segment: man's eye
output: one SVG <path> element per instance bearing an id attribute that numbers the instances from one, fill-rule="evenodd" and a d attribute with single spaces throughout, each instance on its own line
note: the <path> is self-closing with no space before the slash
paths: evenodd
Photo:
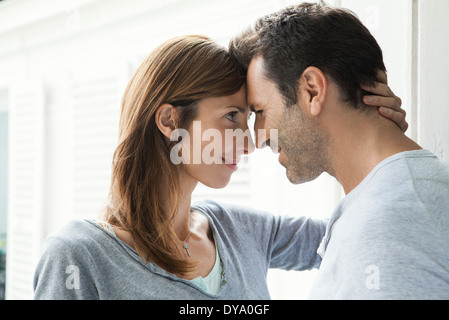
<path id="1" fill-rule="evenodd" d="M 227 119 L 233 122 L 235 122 L 234 117 L 237 113 L 238 112 L 231 112 L 227 114 L 226 117 Z"/>

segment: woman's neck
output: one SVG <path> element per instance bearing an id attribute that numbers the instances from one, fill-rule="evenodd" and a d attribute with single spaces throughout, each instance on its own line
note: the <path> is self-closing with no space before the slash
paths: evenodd
<path id="1" fill-rule="evenodd" d="M 198 181 L 190 176 L 184 170 L 180 170 L 179 180 L 179 184 L 178 205 L 175 209 L 175 213 L 173 221 L 173 227 L 175 232 L 179 239 L 185 239 L 188 235 L 190 231 L 191 211 L 191 200 L 192 194 L 194 190 L 198 183 Z M 161 199 L 164 206 L 164 212 L 171 212 L 171 202 L 169 196 L 169 191 L 167 186 L 161 195 Z"/>

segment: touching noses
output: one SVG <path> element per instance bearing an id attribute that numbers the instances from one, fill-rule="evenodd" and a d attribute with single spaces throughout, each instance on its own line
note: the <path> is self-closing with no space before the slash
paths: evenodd
<path id="1" fill-rule="evenodd" d="M 269 143 L 269 139 L 270 139 L 269 135 L 268 130 L 265 129 L 264 122 L 256 118 L 254 125 L 255 138 L 256 142 L 256 147 L 259 149 L 265 148 Z"/>
<path id="2" fill-rule="evenodd" d="M 243 139 L 244 143 L 241 146 L 237 145 L 237 148 L 236 153 L 239 155 L 246 155 L 251 153 L 255 151 L 255 147 L 248 125 L 246 124 L 242 129 Z"/>
<path id="3" fill-rule="evenodd" d="M 278 133 L 277 129 L 272 129 L 268 130 L 265 126 L 265 122 L 260 120 L 258 122 L 257 118 L 254 125 L 255 138 L 256 142 L 256 146 L 258 149 L 262 149 L 266 147 L 270 147 L 274 153 L 278 153 L 279 152 L 278 147 Z"/>

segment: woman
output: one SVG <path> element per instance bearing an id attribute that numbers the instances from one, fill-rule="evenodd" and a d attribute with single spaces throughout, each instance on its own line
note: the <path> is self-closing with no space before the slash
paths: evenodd
<path id="1" fill-rule="evenodd" d="M 221 188 L 227 185 L 242 155 L 255 149 L 251 137 L 242 143 L 226 143 L 227 129 L 242 135 L 248 130 L 247 119 L 250 111 L 246 104 L 245 81 L 240 67 L 233 62 L 227 51 L 204 36 L 187 36 L 176 38 L 164 43 L 145 59 L 132 78 L 124 94 L 120 121 L 119 144 L 114 155 L 109 204 L 101 220 L 72 221 L 62 230 L 48 237 L 37 269 L 34 283 L 36 299 L 270 299 L 265 277 L 269 268 L 304 270 L 319 266 L 320 259 L 316 252 L 325 231 L 325 222 L 304 218 L 285 218 L 242 207 L 221 205 L 212 201 L 191 205 L 191 195 L 199 181 L 212 188 Z M 210 138 L 200 142 L 189 139 L 197 135 Z M 233 136 L 234 142 L 243 136 Z"/>

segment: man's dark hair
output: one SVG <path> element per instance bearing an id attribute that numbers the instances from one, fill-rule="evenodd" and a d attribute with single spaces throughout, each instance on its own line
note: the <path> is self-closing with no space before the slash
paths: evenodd
<path id="1" fill-rule="evenodd" d="M 363 92 L 360 85 L 373 85 L 377 78 L 378 71 L 386 71 L 383 61 L 382 51 L 375 39 L 369 31 L 351 11 L 344 9 L 333 8 L 324 4 L 310 3 L 304 3 L 288 7 L 277 12 L 258 19 L 254 25 L 239 36 L 231 40 L 229 50 L 232 56 L 247 70 L 252 58 L 261 55 L 264 60 L 265 76 L 276 84 L 287 105 L 297 104 L 297 87 L 299 78 L 307 67 L 312 66 L 319 68 L 339 86 L 343 99 L 358 108 L 364 108 L 361 98 Z"/>

